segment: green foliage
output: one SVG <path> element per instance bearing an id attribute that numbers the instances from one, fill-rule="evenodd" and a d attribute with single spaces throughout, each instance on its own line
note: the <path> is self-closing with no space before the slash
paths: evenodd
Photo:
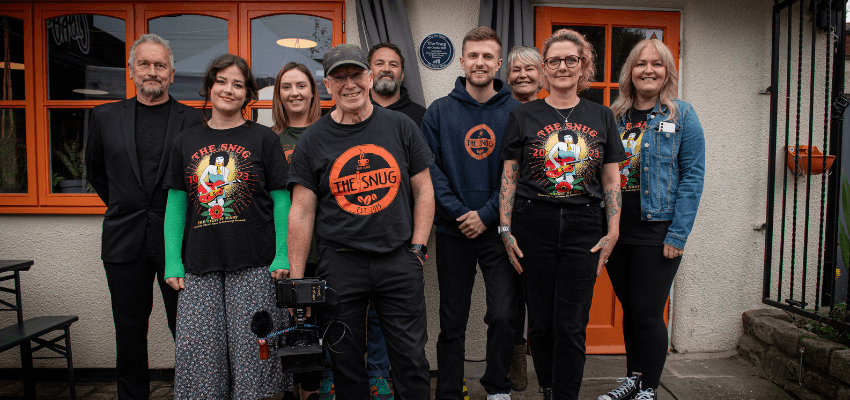
<path id="1" fill-rule="evenodd" d="M 58 184 L 61 181 L 65 179 L 65 177 L 61 176 L 57 173 L 53 173 L 52 178 L 52 185 L 54 186 Z"/>
<path id="2" fill-rule="evenodd" d="M 66 140 L 63 144 L 65 152 L 53 148 L 53 153 L 64 165 L 68 170 L 72 176 L 72 179 L 82 179 L 84 164 L 84 149 L 83 142 L 79 134 L 77 135 L 72 143 L 69 144 Z"/>
<path id="3" fill-rule="evenodd" d="M 850 332 L 846 332 L 838 329 L 830 325 L 807 318 L 794 319 L 796 325 L 813 333 L 819 337 L 835 341 L 844 344 L 850 344 Z M 829 314 L 828 317 L 838 321 L 848 321 L 848 316 L 850 316 L 850 311 L 848 311 L 846 302 L 839 302 Z"/>
<path id="4" fill-rule="evenodd" d="M 839 223 L 840 228 L 839 239 L 841 254 L 845 264 L 850 263 L 850 236 L 848 236 L 848 230 L 845 226 L 846 224 L 850 224 L 850 186 L 847 179 L 846 174 L 842 169 L 841 198 L 841 204 L 845 222 L 843 223 Z"/>

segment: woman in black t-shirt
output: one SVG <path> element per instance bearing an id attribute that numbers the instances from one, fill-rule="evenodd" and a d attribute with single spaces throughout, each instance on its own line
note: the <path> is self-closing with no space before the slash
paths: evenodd
<path id="1" fill-rule="evenodd" d="M 505 160 L 500 197 L 500 232 L 512 265 L 523 277 L 530 331 L 529 342 L 538 379 L 546 399 L 551 399 L 554 393 L 560 398 L 577 399 L 584 368 L 586 331 L 595 282 L 619 235 L 620 183 L 617 165 L 624 157 L 623 148 L 618 138 L 613 113 L 607 107 L 579 98 L 577 93 L 588 88 L 595 73 L 593 48 L 581 34 L 570 30 L 559 30 L 546 40 L 543 49 L 544 77 L 550 88 L 549 97 L 518 106 L 512 112 L 506 129 L 501 157 Z M 609 230 L 605 234 L 600 204 L 604 201 Z"/>
<path id="2" fill-rule="evenodd" d="M 699 120 L 690 104 L 677 99 L 678 76 L 673 55 L 663 42 L 654 39 L 640 41 L 633 49 L 622 68 L 619 82 L 620 96 L 612 106 L 627 159 L 619 163 L 623 202 L 620 236 L 607 267 L 613 288 L 622 305 L 624 338 L 627 355 L 627 375 L 619 379 L 620 385 L 598 399 L 603 400 L 637 399 L 654 400 L 666 359 L 668 344 L 668 335 L 664 318 L 664 308 L 684 250 L 686 241 L 693 225 L 703 187 L 704 171 L 704 136 Z"/>
<path id="3" fill-rule="evenodd" d="M 288 168 L 279 138 L 268 128 L 252 122 L 245 117 L 245 106 L 257 97 L 257 87 L 247 63 L 235 55 L 222 55 L 212 61 L 205 75 L 202 94 L 212 106 L 211 116 L 201 125 L 185 130 L 175 139 L 163 187 L 169 190 L 165 219 L 166 282 L 179 292 L 175 353 L 175 399 L 215 398 L 252 399 L 272 396 L 291 386 L 291 377 L 283 374 L 278 356 L 261 361 L 257 349 L 257 335 L 251 332 L 252 316 L 256 311 L 267 310 L 276 329 L 289 326 L 288 314 L 275 306 L 274 278 L 286 277 L 288 270 L 285 242 L 286 223 L 290 200 L 286 187 Z"/>

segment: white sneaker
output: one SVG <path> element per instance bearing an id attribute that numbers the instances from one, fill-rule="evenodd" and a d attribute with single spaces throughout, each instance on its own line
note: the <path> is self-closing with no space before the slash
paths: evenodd
<path id="1" fill-rule="evenodd" d="M 509 400 L 511 399 L 510 394 L 504 393 L 501 393 L 497 394 L 491 394 L 487 396 L 487 400 Z"/>

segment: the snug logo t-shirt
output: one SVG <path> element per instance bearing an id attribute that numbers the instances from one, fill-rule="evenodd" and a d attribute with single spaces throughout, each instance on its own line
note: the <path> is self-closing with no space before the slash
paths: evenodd
<path id="1" fill-rule="evenodd" d="M 393 202 L 399 189 L 401 175 L 397 161 L 387 150 L 380 146 L 372 144 L 365 144 L 350 148 L 338 157 L 331 168 L 329 179 L 330 191 L 342 209 L 352 214 L 365 215 L 376 213 L 386 208 Z"/>

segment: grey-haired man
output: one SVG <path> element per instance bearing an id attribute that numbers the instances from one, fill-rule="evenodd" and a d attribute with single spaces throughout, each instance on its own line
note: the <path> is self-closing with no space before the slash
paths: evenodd
<path id="1" fill-rule="evenodd" d="M 309 127 L 300 138 L 291 158 L 289 184 L 294 196 L 289 220 L 288 243 L 291 277 L 302 278 L 314 226 L 318 239 L 317 273 L 336 294 L 329 297 L 337 310 L 319 315 L 334 320 L 328 327 L 324 342 L 331 344 L 336 395 L 339 400 L 369 398 L 368 380 L 363 357 L 366 350 L 366 316 L 369 300 L 373 301 L 381 320 L 390 360 L 395 391 L 400 399 L 428 399 L 430 391 L 429 366 L 423 349 L 427 341 L 423 266 L 434 210 L 434 197 L 428 168 L 433 161 L 433 156 L 416 124 L 405 115 L 374 106 L 369 98 L 372 81 L 366 56 L 356 45 L 339 44 L 324 55 L 325 84 L 336 103 L 336 109 Z"/>

